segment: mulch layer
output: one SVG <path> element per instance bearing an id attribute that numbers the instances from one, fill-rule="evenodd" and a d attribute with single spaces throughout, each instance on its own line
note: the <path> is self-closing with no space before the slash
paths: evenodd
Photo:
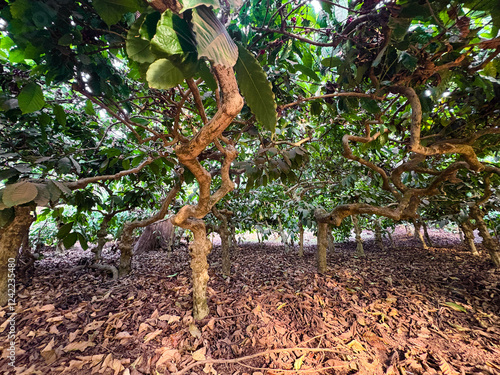
<path id="1" fill-rule="evenodd" d="M 83 258 L 91 258 L 91 251 L 71 250 L 62 255 L 48 250 L 38 262 L 30 285 L 18 285 L 15 328 L 17 337 L 16 368 L 9 367 L 7 334 L 10 328 L 8 319 L 0 325 L 0 373 L 21 375 L 36 374 L 112 374 L 116 375 L 159 374 L 267 375 L 280 374 L 452 374 L 500 374 L 500 271 L 494 269 L 486 254 L 474 258 L 459 242 L 457 236 L 443 232 L 432 234 L 436 246 L 424 251 L 413 238 L 401 234 L 395 237 L 395 246 L 381 250 L 370 240 L 365 242 L 366 258 L 355 258 L 355 243 L 336 244 L 336 251 L 329 254 L 329 271 L 321 276 L 315 272 L 315 246 L 308 247 L 304 257 L 298 257 L 296 251 L 285 252 L 282 246 L 263 244 L 242 244 L 232 253 L 232 277 L 221 277 L 220 250 L 217 246 L 210 256 L 209 304 L 211 315 L 195 323 L 190 312 L 191 306 L 189 256 L 184 248 L 171 253 L 153 252 L 136 257 L 131 275 L 114 282 L 102 271 L 86 268 L 74 268 Z M 104 251 L 105 260 L 116 264 L 118 254 Z M 8 316 L 5 307 L 0 313 L 0 323 Z"/>

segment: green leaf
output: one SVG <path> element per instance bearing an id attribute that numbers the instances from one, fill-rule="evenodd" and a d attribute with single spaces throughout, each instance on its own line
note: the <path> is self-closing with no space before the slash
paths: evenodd
<path id="1" fill-rule="evenodd" d="M 321 60 L 321 63 L 323 66 L 331 68 L 340 66 L 342 64 L 343 60 L 341 58 L 334 56 L 330 56 L 332 57 L 323 58 L 325 59 Z"/>
<path id="2" fill-rule="evenodd" d="M 199 70 L 198 72 L 203 80 L 210 90 L 215 91 L 217 88 L 217 83 L 206 62 L 202 61 L 201 61 L 199 65 Z"/>
<path id="3" fill-rule="evenodd" d="M 29 113 L 37 111 L 43 108 L 45 104 L 43 93 L 41 87 L 34 83 L 29 83 L 22 89 L 18 97 L 18 104 L 20 108 L 23 113 Z"/>
<path id="4" fill-rule="evenodd" d="M 311 108 L 310 110 L 312 115 L 317 116 L 319 116 L 322 112 L 322 107 L 321 103 L 317 101 L 313 101 L 311 104 Z"/>
<path id="5" fill-rule="evenodd" d="M 137 0 L 93 0 L 92 4 L 95 9 L 104 22 L 110 26 L 115 24 L 119 22 L 125 13 L 135 12 L 141 9 L 141 3 Z"/>
<path id="6" fill-rule="evenodd" d="M 9 185 L 7 185 L 4 190 L 2 198 L 3 202 L 7 207 L 11 207 L 16 206 L 33 201 L 38 195 L 38 191 L 35 184 L 31 183 L 27 181 L 24 181 Z"/>
<path id="7" fill-rule="evenodd" d="M 63 239 L 63 244 L 66 249 L 68 249 L 74 246 L 74 245 L 78 239 L 78 234 L 74 232 L 72 232 Z"/>
<path id="8" fill-rule="evenodd" d="M 313 80 L 314 81 L 319 81 L 321 80 L 316 73 L 312 69 L 305 66 L 301 64 L 295 64 L 294 66 L 295 70 L 297 70 L 303 73 Z"/>
<path id="9" fill-rule="evenodd" d="M 183 82 L 184 76 L 182 72 L 167 59 L 160 59 L 151 64 L 147 72 L 146 77 L 150 87 L 158 89 L 169 89 Z"/>
<path id="10" fill-rule="evenodd" d="M 452 308 L 453 310 L 461 312 L 467 312 L 466 308 L 463 306 L 457 303 L 453 302 L 445 302 L 444 305 L 445 305 Z"/>
<path id="11" fill-rule="evenodd" d="M 404 51 L 399 54 L 399 57 L 398 61 L 402 63 L 405 68 L 412 72 L 416 69 L 418 60 L 416 57 L 411 55 L 405 51 Z"/>
<path id="12" fill-rule="evenodd" d="M 380 108 L 375 100 L 366 98 L 361 98 L 360 101 L 362 107 L 368 112 L 372 114 L 375 114 L 380 112 Z"/>
<path id="13" fill-rule="evenodd" d="M 274 132 L 277 121 L 276 106 L 275 98 L 271 83 L 267 79 L 265 72 L 252 54 L 247 49 L 238 44 L 239 56 L 238 61 L 235 68 L 240 89 L 249 107 L 255 115 L 257 120 L 269 131 Z"/>
<path id="14" fill-rule="evenodd" d="M 166 56 L 170 56 L 184 53 L 178 34 L 175 29 L 174 23 L 174 19 L 179 16 L 174 15 L 170 10 L 166 10 L 162 15 L 160 20 L 157 25 L 156 33 L 151 41 L 151 45 L 155 51 L 166 54 Z"/>
<path id="15" fill-rule="evenodd" d="M 148 14 L 143 14 L 136 20 L 129 30 L 127 34 L 126 45 L 126 51 L 129 58 L 137 62 L 142 63 L 151 63 L 156 60 L 156 56 L 151 50 L 151 41 L 143 38 L 140 34 L 140 29 L 147 15 Z"/>
<path id="16" fill-rule="evenodd" d="M 87 240 L 84 235 L 76 231 L 78 239 L 78 240 L 83 250 L 87 250 L 88 248 L 88 244 Z"/>
<path id="17" fill-rule="evenodd" d="M 57 104 L 56 103 L 53 107 L 55 118 L 56 116 L 56 120 L 60 125 L 65 126 L 66 124 L 66 114 L 62 106 Z"/>
<path id="18" fill-rule="evenodd" d="M 195 8 L 202 5 L 209 7 L 214 7 L 212 8 L 217 9 L 221 6 L 220 5 L 218 0 L 179 0 L 182 6 L 180 13 L 182 13 L 187 10 L 190 9 Z"/>
<path id="19" fill-rule="evenodd" d="M 74 224 L 74 222 L 70 222 L 63 225 L 59 230 L 57 234 L 57 238 L 60 239 L 65 238 L 71 230 Z"/>
<path id="20" fill-rule="evenodd" d="M 219 64 L 228 67 L 232 67 L 236 64 L 238 57 L 238 48 L 229 36 L 224 26 L 211 9 L 205 6 L 199 6 L 193 10 L 192 18 L 193 28 L 196 35 L 198 57 L 206 57 L 215 65 Z"/>

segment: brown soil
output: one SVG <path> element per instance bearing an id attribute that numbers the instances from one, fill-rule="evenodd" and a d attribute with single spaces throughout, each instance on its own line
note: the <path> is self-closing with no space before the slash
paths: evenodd
<path id="1" fill-rule="evenodd" d="M 210 256 L 212 266 L 209 285 L 211 315 L 199 322 L 194 322 L 189 311 L 191 305 L 188 258 L 186 250 L 165 253 L 155 252 L 142 254 L 135 262 L 133 274 L 116 282 L 110 281 L 109 276 L 87 268 L 69 272 L 82 256 L 90 257 L 90 252 L 73 250 L 62 256 L 47 251 L 45 259 L 38 262 L 31 286 L 18 285 L 16 328 L 17 334 L 16 374 L 223 374 L 438 374 L 500 374 L 500 271 L 494 270 L 487 256 L 473 257 L 457 242 L 457 238 L 443 232 L 432 237 L 439 246 L 423 251 L 413 239 L 400 234 L 395 238 L 397 247 L 381 251 L 370 239 L 365 242 L 366 259 L 354 259 L 355 243 L 337 244 L 336 252 L 329 255 L 329 271 L 323 275 L 315 274 L 314 247 L 308 247 L 303 259 L 277 245 L 242 244 L 233 254 L 233 277 L 225 279 L 221 276 L 220 253 L 217 247 Z M 0 374 L 10 373 L 7 358 L 6 322 L 0 326 L 3 353 L 0 363 Z M 103 252 L 109 262 L 116 260 L 117 254 Z M 0 311 L 0 317 L 6 317 L 6 309 Z"/>

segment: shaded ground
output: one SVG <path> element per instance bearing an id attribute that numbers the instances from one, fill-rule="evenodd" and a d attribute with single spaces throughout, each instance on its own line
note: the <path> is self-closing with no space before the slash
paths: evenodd
<path id="1" fill-rule="evenodd" d="M 19 292 L 16 324 L 18 341 L 16 374 L 223 374 L 378 374 L 500 374 L 500 271 L 495 271 L 486 256 L 474 258 L 458 244 L 456 236 L 433 233 L 437 246 L 424 251 L 412 239 L 401 234 L 395 238 L 397 247 L 381 251 L 369 240 L 365 242 L 366 259 L 354 259 L 355 243 L 338 244 L 335 253 L 329 254 L 329 273 L 322 275 L 315 274 L 314 247 L 308 247 L 303 260 L 292 253 L 285 253 L 279 245 L 242 244 L 233 255 L 233 277 L 225 279 L 220 276 L 220 256 L 218 247 L 210 256 L 211 266 L 209 287 L 211 315 L 200 322 L 194 323 L 189 311 L 191 305 L 187 251 L 147 254 L 135 260 L 133 274 L 117 282 L 110 281 L 106 275 L 90 269 L 68 272 L 83 254 L 90 258 L 90 252 L 70 252 L 63 257 L 48 251 L 45 259 L 38 263 L 32 285 Z M 3 354 L 0 360 L 0 373 L 7 373 L 5 322 L 0 328 Z M 106 260 L 116 259 L 117 255 L 105 251 Z"/>

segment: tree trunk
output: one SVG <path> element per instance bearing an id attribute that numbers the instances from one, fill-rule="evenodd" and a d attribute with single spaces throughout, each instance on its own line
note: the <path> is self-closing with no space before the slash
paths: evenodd
<path id="1" fill-rule="evenodd" d="M 476 220 L 477 227 L 482 238 L 484 247 L 486 248 L 496 268 L 500 268 L 500 250 L 497 242 L 491 235 L 483 218 L 483 216 L 478 207 L 472 207 L 470 210 L 471 217 Z"/>
<path id="2" fill-rule="evenodd" d="M 414 219 L 413 222 L 415 230 L 414 231 L 414 238 L 419 240 L 421 244 L 423 249 L 428 249 L 428 247 L 420 231 L 421 223 Z"/>
<path id="3" fill-rule="evenodd" d="M 328 227 L 327 237 L 328 243 L 328 252 L 333 253 L 335 252 L 335 243 L 334 238 L 332 232 L 332 228 L 330 224 Z"/>
<path id="4" fill-rule="evenodd" d="M 223 275 L 230 276 L 231 270 L 230 247 L 230 241 L 229 219 L 233 214 L 233 212 L 226 209 L 219 210 L 214 206 L 212 208 L 212 212 L 217 219 L 219 220 L 219 224 L 217 228 L 221 241 L 222 268 Z"/>
<path id="5" fill-rule="evenodd" d="M 15 278 L 9 278 L 9 276 L 14 270 L 19 249 L 25 236 L 28 234 L 30 225 L 35 220 L 31 213 L 32 208 L 27 206 L 20 207 L 18 206 L 14 208 L 15 216 L 12 222 L 5 227 L 0 228 L 0 306 L 6 306 L 9 300 L 9 295 L 12 297 L 15 292 L 15 285 L 11 281 Z"/>
<path id="6" fill-rule="evenodd" d="M 365 256 L 362 239 L 361 236 L 361 228 L 360 228 L 358 219 L 357 215 L 351 215 L 351 219 L 354 227 L 356 243 L 357 243 L 356 252 L 356 256 L 363 257 Z"/>
<path id="7" fill-rule="evenodd" d="M 382 231 L 381 225 L 380 218 L 376 218 L 375 223 L 375 238 L 379 248 L 382 250 L 385 250 L 385 247 L 383 242 Z"/>
<path id="8" fill-rule="evenodd" d="M 328 233 L 329 227 L 328 223 L 322 222 L 318 222 L 318 229 L 317 252 L 317 265 L 318 273 L 325 273 L 327 270 L 327 259 L 328 237 Z"/>
<path id="9" fill-rule="evenodd" d="M 212 243 L 207 239 L 206 228 L 203 220 L 193 219 L 190 230 L 192 231 L 194 238 L 193 242 L 189 245 L 189 252 L 191 257 L 191 261 L 190 265 L 192 270 L 193 294 L 193 316 L 195 320 L 200 320 L 206 317 L 209 313 L 208 302 L 206 294 L 207 286 L 209 278 L 208 273 L 208 267 L 207 257 L 212 249 Z"/>
<path id="10" fill-rule="evenodd" d="M 395 245 L 392 235 L 389 231 L 386 231 L 386 233 L 388 237 L 392 248 L 396 247 L 395 246 Z"/>
<path id="11" fill-rule="evenodd" d="M 300 222 L 299 225 L 299 251 L 298 253 L 299 257 L 303 257 L 304 255 L 304 230 L 302 222 Z"/>
<path id="12" fill-rule="evenodd" d="M 106 237 L 108 233 L 108 229 L 109 223 L 113 217 L 114 215 L 113 216 L 109 215 L 105 215 L 100 225 L 99 231 L 97 233 L 97 246 L 92 251 L 94 254 L 94 260 L 97 264 L 102 258 L 102 250 L 104 246 L 106 243 Z"/>
<path id="13" fill-rule="evenodd" d="M 133 230 L 136 228 L 128 223 L 127 222 L 124 226 L 120 240 L 119 246 L 120 254 L 120 262 L 118 272 L 120 278 L 130 273 L 132 267 L 131 266 L 133 250 Z"/>
<path id="14" fill-rule="evenodd" d="M 473 255 L 477 256 L 480 255 L 475 245 L 474 240 L 473 227 L 469 220 L 467 220 L 460 225 L 460 227 L 465 237 L 464 242 Z"/>
<path id="15" fill-rule="evenodd" d="M 433 244 L 430 237 L 428 230 L 427 223 L 426 225 L 425 221 L 422 221 L 422 225 L 424 232 L 425 239 L 427 242 L 429 246 L 433 247 Z"/>

